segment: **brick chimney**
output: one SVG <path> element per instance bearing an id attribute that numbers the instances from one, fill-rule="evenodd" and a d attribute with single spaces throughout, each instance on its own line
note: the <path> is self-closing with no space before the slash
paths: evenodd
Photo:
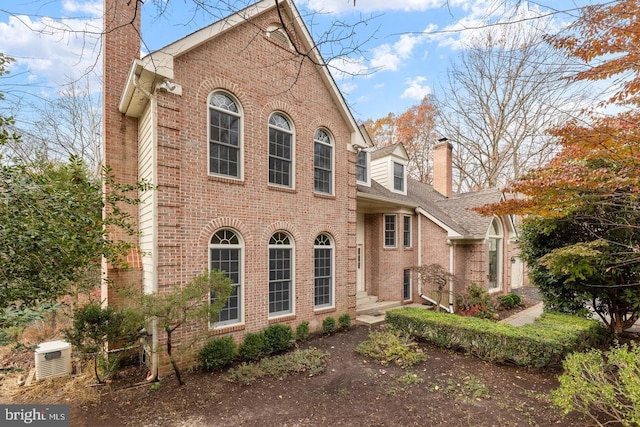
<path id="1" fill-rule="evenodd" d="M 141 44 L 140 35 L 140 17 L 142 1 L 138 0 L 104 0 L 103 73 L 103 164 L 111 168 L 115 180 L 120 184 L 134 184 L 138 181 L 137 152 L 137 144 L 138 124 L 137 119 L 127 117 L 119 111 L 118 107 L 133 60 L 139 57 Z M 116 286 L 132 283 L 138 283 L 137 278 L 142 269 L 136 268 L 126 272 L 105 264 L 103 268 L 105 279 L 102 289 L 102 297 L 109 303 L 116 302 L 112 286 L 106 286 L 107 281 L 112 281 Z M 127 257 L 132 265 L 138 265 L 137 259 L 140 255 L 137 249 L 137 239 L 113 227 L 107 229 L 110 239 L 129 241 L 134 244 L 134 248 Z M 138 217 L 137 206 L 122 205 L 122 207 L 130 214 L 135 222 Z M 104 191 L 109 192 L 108 186 Z"/>
<path id="2" fill-rule="evenodd" d="M 453 187 L 452 156 L 453 145 L 445 141 L 433 147 L 433 185 L 434 189 L 446 197 L 451 198 L 453 194 L 452 187 Z"/>

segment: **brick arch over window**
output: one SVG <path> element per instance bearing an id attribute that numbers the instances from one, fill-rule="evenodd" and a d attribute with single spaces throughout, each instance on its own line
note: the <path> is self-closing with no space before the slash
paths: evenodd
<path id="1" fill-rule="evenodd" d="M 245 245 L 249 244 L 253 239 L 249 227 L 245 225 L 242 221 L 236 218 L 224 217 L 220 217 L 212 220 L 201 229 L 198 238 L 198 246 L 200 247 L 207 248 L 209 244 L 211 236 L 218 230 L 222 228 L 226 228 L 233 229 L 240 233 L 244 241 Z"/>
<path id="2" fill-rule="evenodd" d="M 246 117 L 253 116 L 255 113 L 252 108 L 252 104 L 249 102 L 249 98 L 240 86 L 226 79 L 217 77 L 202 81 L 197 90 L 195 99 L 197 104 L 201 103 L 205 106 L 201 109 L 205 114 L 207 111 L 206 105 L 208 104 L 209 95 L 216 91 L 228 92 L 237 98 L 241 104 L 243 109 L 243 115 Z"/>
<path id="3" fill-rule="evenodd" d="M 313 245 L 318 235 L 323 234 L 328 234 L 334 241 L 335 247 L 346 247 L 347 243 L 344 239 L 342 233 L 334 226 L 330 224 L 319 224 L 321 225 L 314 224 L 307 235 L 307 239 L 305 241 L 305 245 Z"/>
<path id="4" fill-rule="evenodd" d="M 264 230 L 261 237 L 261 242 L 268 242 L 271 237 L 274 233 L 278 231 L 282 231 L 286 232 L 290 234 L 294 240 L 294 244 L 299 244 L 304 241 L 302 236 L 292 224 L 286 221 L 278 221 L 267 226 Z"/>
<path id="5" fill-rule="evenodd" d="M 294 129 L 297 129 L 297 124 L 300 123 L 300 119 L 297 115 L 296 109 L 292 106 L 287 103 L 280 100 L 276 100 L 264 104 L 259 114 L 258 121 L 261 125 L 267 126 L 269 119 L 273 113 L 280 112 L 290 120 L 292 125 Z"/>

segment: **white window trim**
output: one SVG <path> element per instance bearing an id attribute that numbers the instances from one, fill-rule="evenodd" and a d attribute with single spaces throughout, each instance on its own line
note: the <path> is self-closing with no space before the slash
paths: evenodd
<path id="1" fill-rule="evenodd" d="M 382 223 L 383 233 L 382 235 L 383 239 L 383 247 L 386 248 L 397 248 L 398 246 L 398 226 L 397 215 L 395 214 L 384 214 L 383 217 L 383 225 Z M 386 218 L 389 217 L 394 217 L 394 236 L 395 234 L 394 243 L 396 243 L 392 246 L 386 244 Z"/>
<path id="2" fill-rule="evenodd" d="M 240 286 L 240 298 L 239 302 L 240 318 L 236 321 L 232 322 L 228 321 L 222 322 L 209 322 L 209 329 L 221 329 L 243 325 L 245 324 L 245 291 L 244 280 L 245 276 L 244 271 L 245 260 L 244 259 L 245 249 L 244 241 L 241 234 L 237 230 L 229 228 L 221 228 L 214 232 L 209 240 L 211 243 L 211 238 L 219 231 L 226 229 L 235 233 L 239 241 L 239 245 L 229 245 L 213 244 L 209 243 L 208 248 L 209 270 L 211 266 L 211 249 L 224 248 L 229 248 L 231 247 L 239 249 L 240 253 L 239 261 L 240 263 L 239 267 L 240 281 L 239 288 Z"/>
<path id="3" fill-rule="evenodd" d="M 276 233 L 280 232 L 285 234 L 289 237 L 290 245 L 276 245 L 268 244 L 267 255 L 267 263 L 270 261 L 269 249 L 276 248 L 287 248 L 291 250 L 291 279 L 290 302 L 291 308 L 289 312 L 284 312 L 273 314 L 269 312 L 269 299 L 268 295 L 269 291 L 269 280 L 267 280 L 267 307 L 268 319 L 275 319 L 292 316 L 295 316 L 296 312 L 295 297 L 295 273 L 296 269 L 295 256 L 295 243 L 292 236 L 287 231 L 279 230 L 273 233 L 269 236 L 269 240 Z M 269 268 L 267 264 L 267 273 L 269 275 Z"/>
<path id="4" fill-rule="evenodd" d="M 393 160 L 389 160 L 389 175 L 390 179 L 389 190 L 394 193 L 406 195 L 407 193 L 407 163 Z M 403 190 L 399 190 L 395 189 L 395 164 L 401 165 L 403 168 Z"/>
<path id="5" fill-rule="evenodd" d="M 217 89 L 210 93 L 207 99 L 207 159 L 206 164 L 207 174 L 210 176 L 240 181 L 244 181 L 244 111 L 241 104 L 235 96 L 225 90 Z M 234 113 L 230 111 L 216 108 L 210 105 L 210 97 L 217 93 L 221 93 L 232 99 L 240 112 L 236 115 L 239 117 L 239 147 L 238 145 L 239 159 L 238 166 L 239 170 L 238 177 L 234 176 L 216 173 L 211 172 L 210 167 L 211 145 L 211 120 L 210 109 L 215 109 L 221 111 L 227 111 L 228 114 L 234 115 Z"/>
<path id="6" fill-rule="evenodd" d="M 356 169 L 357 167 L 357 155 L 360 153 L 364 153 L 366 161 L 366 181 L 361 181 L 357 179 L 357 183 L 360 184 L 370 187 L 371 183 L 371 156 L 369 152 L 364 150 L 360 150 L 356 155 Z M 356 174 L 356 179 L 357 177 L 357 172 Z"/>
<path id="7" fill-rule="evenodd" d="M 320 128 L 316 130 L 321 130 L 325 132 L 328 136 L 330 140 L 329 144 L 319 141 L 315 139 L 315 131 L 314 135 L 314 174 L 315 177 L 315 144 L 318 143 L 331 147 L 331 156 L 330 163 L 331 161 L 330 185 L 330 189 L 329 193 L 322 192 L 315 189 L 315 178 L 314 181 L 314 193 L 322 195 L 335 195 L 335 149 L 336 145 L 335 143 L 335 139 L 332 134 L 328 129 L 324 128 Z"/>
<path id="8" fill-rule="evenodd" d="M 490 240 L 494 239 L 496 240 L 497 258 L 497 264 L 496 268 L 497 272 L 496 283 L 496 287 L 491 289 L 489 281 L 487 284 L 488 292 L 491 293 L 501 292 L 503 289 L 503 284 L 502 277 L 504 261 L 503 260 L 504 256 L 503 249 L 504 233 L 502 221 L 497 217 L 494 216 L 492 220 L 492 225 L 495 220 L 498 226 L 498 234 L 490 234 L 488 231 L 487 238 L 487 257 L 489 253 Z M 491 229 L 491 224 L 489 229 Z"/>
<path id="9" fill-rule="evenodd" d="M 413 247 L 413 239 L 412 230 L 413 226 L 412 221 L 413 220 L 412 216 L 408 215 L 403 215 L 403 247 L 407 249 L 409 249 Z M 404 238 L 407 231 L 405 225 L 406 227 L 406 219 L 408 219 L 409 229 L 408 227 L 409 244 L 407 245 L 405 244 L 405 240 Z"/>
<path id="10" fill-rule="evenodd" d="M 330 283 L 331 291 L 331 303 L 327 305 L 315 306 L 315 271 L 314 274 L 314 311 L 326 310 L 328 309 L 335 308 L 336 294 L 336 288 L 335 284 L 336 282 L 335 259 L 336 257 L 334 240 L 330 234 L 326 233 L 320 233 L 326 235 L 329 239 L 332 245 L 328 246 L 318 246 L 314 245 L 314 265 L 315 263 L 315 249 L 318 248 L 322 249 L 327 248 L 331 248 L 331 285 Z"/>
<path id="11" fill-rule="evenodd" d="M 276 188 L 280 188 L 293 190 L 295 189 L 296 163 L 295 161 L 296 157 L 296 129 L 290 116 L 283 112 L 278 110 L 279 111 L 273 111 L 269 116 L 267 122 L 267 171 L 267 181 L 269 186 Z M 291 157 L 290 186 L 269 182 L 269 160 L 270 156 L 269 149 L 270 142 L 269 137 L 269 130 L 272 126 L 269 122 L 271 118 L 275 114 L 280 114 L 286 119 L 291 127 Z M 282 129 L 281 130 L 286 132 L 286 130 Z"/>
<path id="12" fill-rule="evenodd" d="M 412 292 L 413 282 L 413 275 L 411 271 L 411 269 L 406 269 L 407 268 L 403 269 L 403 301 L 411 301 L 413 298 Z M 404 285 L 405 285 L 404 281 L 404 277 L 405 273 L 408 270 L 409 272 L 409 297 L 407 298 L 404 297 Z"/>

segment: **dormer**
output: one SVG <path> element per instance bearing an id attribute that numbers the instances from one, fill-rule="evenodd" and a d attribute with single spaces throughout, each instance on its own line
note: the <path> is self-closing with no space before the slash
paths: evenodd
<path id="1" fill-rule="evenodd" d="M 408 154 L 401 142 L 393 145 L 381 148 L 371 153 L 371 178 L 390 191 L 395 193 L 407 195 L 407 166 L 409 162 Z"/>

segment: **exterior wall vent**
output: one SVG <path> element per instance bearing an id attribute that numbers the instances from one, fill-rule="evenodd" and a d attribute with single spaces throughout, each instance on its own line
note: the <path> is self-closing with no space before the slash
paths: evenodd
<path id="1" fill-rule="evenodd" d="M 42 343 L 35 349 L 35 362 L 36 380 L 47 378 L 57 377 L 69 375 L 72 369 L 71 358 L 71 344 L 64 341 L 52 341 Z"/>

